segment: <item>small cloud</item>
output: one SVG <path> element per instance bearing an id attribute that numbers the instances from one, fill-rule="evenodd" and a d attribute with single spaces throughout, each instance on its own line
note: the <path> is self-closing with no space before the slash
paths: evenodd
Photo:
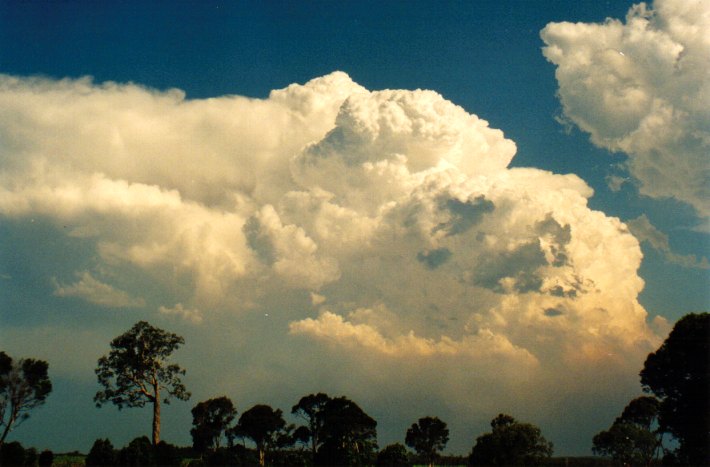
<path id="1" fill-rule="evenodd" d="M 607 185 L 612 192 L 619 192 L 624 184 L 630 180 L 626 177 L 622 177 L 617 175 L 608 175 L 605 179 Z"/>
<path id="2" fill-rule="evenodd" d="M 79 281 L 71 285 L 63 286 L 54 279 L 55 290 L 53 294 L 59 297 L 75 297 L 100 306 L 115 308 L 132 308 L 145 306 L 145 301 L 141 298 L 132 296 L 126 292 L 115 288 L 94 278 L 88 271 L 77 274 Z"/>
<path id="3" fill-rule="evenodd" d="M 203 321 L 203 317 L 201 311 L 197 309 L 193 309 L 185 308 L 182 303 L 177 303 L 174 307 L 170 307 L 160 306 L 158 310 L 160 314 L 170 315 L 174 315 L 191 322 L 195 324 L 199 324 Z"/>
<path id="4" fill-rule="evenodd" d="M 326 301 L 326 297 L 322 295 L 318 294 L 314 292 L 311 292 L 310 295 L 311 299 L 311 303 L 315 306 L 322 304 Z"/>
<path id="5" fill-rule="evenodd" d="M 642 215 L 627 222 L 627 225 L 632 234 L 641 242 L 645 242 L 656 250 L 663 254 L 664 258 L 669 262 L 688 268 L 706 269 L 710 269 L 710 265 L 707 258 L 703 257 L 699 259 L 694 255 L 681 255 L 672 251 L 669 243 L 668 236 L 653 226 L 646 215 Z"/>
<path id="6" fill-rule="evenodd" d="M 417 260 L 426 266 L 429 270 L 434 270 L 448 261 L 452 254 L 450 250 L 446 248 L 439 248 L 432 250 L 422 251 L 417 254 Z"/>
<path id="7" fill-rule="evenodd" d="M 560 316 L 564 314 L 564 312 L 558 309 L 554 308 L 549 308 L 544 311 L 545 316 L 551 317 L 555 317 Z"/>

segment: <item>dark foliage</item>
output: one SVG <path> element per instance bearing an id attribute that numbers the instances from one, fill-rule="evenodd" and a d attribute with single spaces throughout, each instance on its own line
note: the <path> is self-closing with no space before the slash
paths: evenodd
<path id="1" fill-rule="evenodd" d="M 280 434 L 285 427 L 285 422 L 280 409 L 274 410 L 270 406 L 258 404 L 244 412 L 239 419 L 238 428 L 238 433 L 242 436 L 249 438 L 256 444 L 259 455 L 259 464 L 263 466 L 266 461 L 266 453 L 271 448 L 277 446 Z"/>
<path id="2" fill-rule="evenodd" d="M 660 400 L 659 426 L 662 431 L 669 433 L 681 443 L 674 456 L 679 462 L 692 465 L 710 465 L 710 313 L 688 314 L 677 322 L 669 336 L 657 351 L 649 355 L 640 374 L 642 385 L 645 391 L 654 393 Z"/>
<path id="3" fill-rule="evenodd" d="M 118 464 L 122 466 L 133 466 L 137 467 L 142 466 L 151 466 L 155 464 L 155 457 L 152 443 L 145 435 L 134 439 L 129 444 L 118 451 L 117 458 Z"/>
<path id="4" fill-rule="evenodd" d="M 617 418 L 609 429 L 598 433 L 593 439 L 593 450 L 596 454 L 610 457 L 623 465 L 632 464 L 648 465 L 656 455 L 661 445 L 661 439 L 659 434 L 653 427 L 657 420 L 659 411 L 659 402 L 655 397 L 647 396 L 642 396 L 631 401 L 624 409 L 621 416 Z"/>
<path id="5" fill-rule="evenodd" d="M 377 446 L 376 439 L 377 434 L 376 430 L 377 422 L 369 416 L 354 402 L 344 397 L 338 397 L 328 401 L 323 409 L 322 444 L 316 454 L 314 461 L 316 465 L 368 465 L 375 462 Z"/>
<path id="6" fill-rule="evenodd" d="M 43 450 L 40 454 L 38 459 L 38 463 L 39 467 L 49 467 L 53 464 L 54 460 L 54 455 L 52 451 L 50 450 Z"/>
<path id="7" fill-rule="evenodd" d="M 176 467 L 180 466 L 182 458 L 179 448 L 164 441 L 160 441 L 157 445 L 153 447 L 153 451 L 154 465 L 161 467 Z"/>
<path id="8" fill-rule="evenodd" d="M 34 467 L 37 464 L 39 456 L 36 448 L 32 447 L 25 449 L 24 464 L 26 466 L 30 466 Z"/>
<path id="9" fill-rule="evenodd" d="M 317 393 L 308 395 L 301 398 L 297 404 L 292 407 L 291 413 L 301 418 L 306 422 L 306 426 L 298 427 L 294 433 L 294 440 L 303 443 L 310 443 L 311 451 L 313 457 L 322 443 L 322 435 L 324 420 L 324 412 L 326 405 L 331 399 L 326 393 Z"/>
<path id="10" fill-rule="evenodd" d="M 478 437 L 469 458 L 469 465 L 542 465 L 552 454 L 552 444 L 543 437 L 539 428 L 531 424 L 517 422 L 513 417 L 501 414 L 491 421 L 492 432 L 484 434 Z"/>
<path id="11" fill-rule="evenodd" d="M 31 359 L 21 359 L 16 362 L 8 355 L 4 351 L 0 351 L 0 445 L 1 447 L 10 431 L 29 417 L 29 411 L 43 404 L 52 390 L 52 385 L 48 375 L 48 365 L 46 361 Z"/>
<path id="12" fill-rule="evenodd" d="M 101 466 L 114 465 L 116 461 L 116 456 L 117 454 L 111 442 L 107 439 L 96 439 L 85 460 L 85 465 L 89 467 L 92 466 Z"/>
<path id="13" fill-rule="evenodd" d="M 377 466 L 388 467 L 404 467 L 409 465 L 409 457 L 405 446 L 399 443 L 395 443 L 389 445 L 384 448 L 377 454 L 376 463 Z"/>
<path id="14" fill-rule="evenodd" d="M 439 451 L 443 450 L 447 443 L 449 438 L 449 432 L 446 423 L 435 417 L 426 417 L 418 419 L 418 422 L 413 424 L 406 432 L 405 443 L 416 451 L 419 456 L 429 465 L 433 465 Z"/>
<path id="15" fill-rule="evenodd" d="M 218 449 L 221 445 L 221 439 L 226 433 L 237 414 L 236 410 L 233 403 L 229 398 L 223 396 L 198 403 L 192 410 L 193 420 L 193 427 L 190 432 L 193 440 L 193 447 L 196 451 L 201 453 L 211 449 Z"/>
<path id="16" fill-rule="evenodd" d="M 227 448 L 222 447 L 209 452 L 204 457 L 204 464 L 208 466 L 251 466 L 258 465 L 258 455 L 254 450 L 245 448 L 244 446 L 239 445 Z"/>
<path id="17" fill-rule="evenodd" d="M 3 444 L 0 448 L 0 463 L 3 467 L 12 466 L 21 466 L 25 465 L 25 456 L 26 452 L 23 446 L 18 442 L 14 441 Z"/>

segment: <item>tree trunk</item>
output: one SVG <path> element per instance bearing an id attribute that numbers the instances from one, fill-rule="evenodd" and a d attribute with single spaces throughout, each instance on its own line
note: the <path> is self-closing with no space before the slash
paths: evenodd
<path id="1" fill-rule="evenodd" d="M 13 425 L 16 420 L 18 412 L 13 405 L 11 408 L 11 414 L 7 422 L 2 434 L 0 438 L 0 447 L 2 447 L 7 436 L 11 430 Z"/>
<path id="2" fill-rule="evenodd" d="M 155 398 L 153 402 L 154 406 L 153 414 L 152 435 L 152 441 L 154 446 L 160 442 L 160 409 L 161 411 L 160 402 L 161 404 L 160 397 L 159 388 L 156 384 L 155 389 Z"/>
<path id="3" fill-rule="evenodd" d="M 259 456 L 259 465 L 263 467 L 265 464 L 265 448 L 263 445 L 259 445 L 261 446 L 258 446 Z"/>

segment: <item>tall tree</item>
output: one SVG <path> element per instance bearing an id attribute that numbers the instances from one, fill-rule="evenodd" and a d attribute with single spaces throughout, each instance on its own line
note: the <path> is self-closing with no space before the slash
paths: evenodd
<path id="1" fill-rule="evenodd" d="M 52 385 L 48 375 L 48 365 L 46 361 L 31 359 L 21 359 L 16 362 L 8 355 L 4 351 L 0 351 L 0 428 L 2 432 L 0 436 L 0 448 L 10 431 L 29 417 L 29 411 L 43 404 L 52 390 Z"/>
<path id="2" fill-rule="evenodd" d="M 433 466 L 434 461 L 437 457 L 437 453 L 445 447 L 449 439 L 449 431 L 445 422 L 436 417 L 425 417 L 420 419 L 407 430 L 405 439 L 405 443 L 416 451 L 418 455 L 425 459 L 429 466 Z"/>
<path id="3" fill-rule="evenodd" d="M 232 401 L 225 396 L 223 396 L 198 403 L 192 410 L 193 420 L 193 426 L 191 433 L 193 440 L 193 448 L 199 452 L 204 452 L 209 449 L 219 449 L 223 434 L 225 435 L 236 415 L 237 411 Z"/>
<path id="4" fill-rule="evenodd" d="M 160 442 L 161 416 L 161 403 L 169 404 L 172 397 L 182 400 L 188 400 L 190 396 L 180 378 L 186 371 L 179 366 L 168 362 L 169 356 L 185 342 L 182 337 L 155 327 L 144 321 L 139 321 L 128 331 L 112 340 L 109 355 L 99 358 L 96 373 L 99 382 L 105 389 L 97 392 L 94 399 L 98 408 L 107 402 L 114 403 L 120 410 L 124 407 L 144 407 L 147 402 L 153 405 L 152 439 L 153 446 Z"/>
<path id="5" fill-rule="evenodd" d="M 321 465 L 366 465 L 375 462 L 377 445 L 376 440 L 377 434 L 376 430 L 377 422 L 368 415 L 354 402 L 344 397 L 336 397 L 327 402 L 323 410 L 323 417 L 322 436 L 323 442 L 317 453 L 315 463 Z"/>
<path id="6" fill-rule="evenodd" d="M 377 454 L 376 463 L 377 467 L 405 467 L 410 464 L 408 454 L 405 446 L 399 443 L 395 443 L 389 445 L 384 448 Z"/>
<path id="7" fill-rule="evenodd" d="M 660 434 L 655 428 L 659 410 L 659 402 L 655 397 L 643 396 L 635 399 L 630 402 L 608 430 L 602 431 L 593 437 L 593 451 L 597 454 L 608 456 L 624 465 L 650 465 L 653 459 L 661 448 L 661 439 Z"/>
<path id="8" fill-rule="evenodd" d="M 275 410 L 267 405 L 255 405 L 241 415 L 238 425 L 238 431 L 241 435 L 249 438 L 256 444 L 259 455 L 259 465 L 265 466 L 265 459 L 267 450 L 276 444 L 278 440 L 278 436 L 285 427 L 285 422 L 280 409 Z"/>
<path id="9" fill-rule="evenodd" d="M 649 355 L 640 374 L 643 389 L 656 395 L 661 401 L 659 419 L 660 429 L 669 433 L 681 443 L 676 454 L 682 462 L 694 465 L 710 465 L 710 313 L 688 314 L 677 322 L 668 337 L 657 351 Z"/>
<path id="10" fill-rule="evenodd" d="M 484 434 L 478 437 L 469 457 L 469 465 L 539 465 L 552 455 L 552 444 L 543 437 L 539 428 L 531 424 L 519 422 L 509 415 L 501 414 L 491 421 L 492 432 Z"/>
<path id="11" fill-rule="evenodd" d="M 299 440 L 305 441 L 309 441 L 313 457 L 322 443 L 321 434 L 323 428 L 324 418 L 324 410 L 327 404 L 331 399 L 326 393 L 318 393 L 308 395 L 301 398 L 297 404 L 292 407 L 291 413 L 303 419 L 306 423 L 306 425 L 297 429 L 295 434 Z"/>

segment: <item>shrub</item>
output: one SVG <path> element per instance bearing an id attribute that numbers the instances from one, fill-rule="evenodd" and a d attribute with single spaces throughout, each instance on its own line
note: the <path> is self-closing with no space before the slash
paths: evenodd
<path id="1" fill-rule="evenodd" d="M 53 463 L 54 459 L 54 455 L 52 451 L 50 450 L 45 450 L 40 453 L 38 460 L 38 463 L 39 467 L 51 467 Z"/>

